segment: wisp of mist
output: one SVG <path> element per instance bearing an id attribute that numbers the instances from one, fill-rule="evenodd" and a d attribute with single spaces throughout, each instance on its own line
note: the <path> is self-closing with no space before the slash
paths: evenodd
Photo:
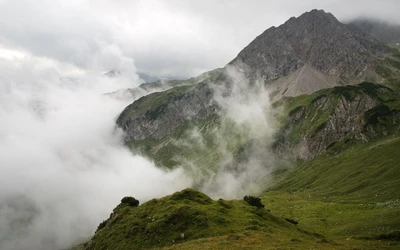
<path id="1" fill-rule="evenodd" d="M 218 107 L 216 112 L 218 117 L 216 120 L 212 118 L 205 123 L 190 128 L 182 137 L 171 140 L 179 153 L 172 156 L 177 165 L 184 169 L 192 179 L 194 187 L 214 198 L 239 199 L 246 195 L 257 195 L 262 192 L 271 175 L 278 165 L 278 161 L 275 154 L 271 148 L 278 127 L 276 116 L 280 109 L 271 106 L 269 94 L 262 80 L 251 80 L 247 78 L 245 73 L 246 67 L 230 66 L 224 68 L 225 81 L 210 84 L 213 93 L 213 101 Z"/>

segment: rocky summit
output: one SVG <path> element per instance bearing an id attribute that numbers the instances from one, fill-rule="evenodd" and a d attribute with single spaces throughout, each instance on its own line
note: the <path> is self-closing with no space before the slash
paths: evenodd
<path id="1" fill-rule="evenodd" d="M 293 17 L 280 26 L 267 29 L 239 53 L 229 64 L 241 68 L 245 68 L 244 71 L 249 78 L 260 78 L 266 81 L 271 81 L 273 86 L 271 88 L 275 95 L 281 96 L 285 95 L 294 96 L 305 93 L 309 94 L 317 90 L 371 77 L 377 77 L 373 67 L 388 50 L 387 46 L 380 42 L 356 29 L 352 29 L 347 25 L 340 23 L 333 15 L 322 10 L 313 10 L 303 14 L 297 18 Z M 274 80 L 281 79 L 274 84 Z"/>

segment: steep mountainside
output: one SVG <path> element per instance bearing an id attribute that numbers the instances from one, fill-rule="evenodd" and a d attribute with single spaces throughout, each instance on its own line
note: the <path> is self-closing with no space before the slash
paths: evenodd
<path id="1" fill-rule="evenodd" d="M 365 82 L 358 85 L 354 85 L 342 86 L 320 91 L 308 96 L 303 96 L 281 100 L 291 109 L 277 137 L 276 145 L 276 150 L 286 154 L 290 152 L 293 159 L 309 160 L 327 150 L 331 150 L 335 149 L 338 151 L 347 144 L 356 141 L 366 142 L 374 138 L 386 136 L 400 133 L 400 93 L 382 85 L 378 85 L 371 83 Z"/>
<path id="2" fill-rule="evenodd" d="M 186 86 L 174 88 L 164 92 L 152 94 L 141 98 L 126 108 L 118 118 L 117 124 L 124 129 L 128 141 L 132 140 L 155 139 L 160 139 L 169 134 L 186 120 L 191 119 L 204 119 L 216 110 L 216 106 L 212 100 L 212 91 L 206 84 L 202 83 L 195 86 Z"/>

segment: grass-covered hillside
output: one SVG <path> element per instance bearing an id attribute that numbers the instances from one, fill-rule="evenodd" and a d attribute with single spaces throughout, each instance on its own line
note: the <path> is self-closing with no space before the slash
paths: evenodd
<path id="1" fill-rule="evenodd" d="M 100 224 L 97 232 L 91 240 L 76 249 L 181 249 L 395 249 L 400 246 L 398 198 L 384 202 L 366 198 L 362 202 L 358 200 L 353 202 L 342 200 L 347 198 L 346 194 L 335 196 L 331 198 L 321 197 L 319 191 L 299 189 L 300 191 L 292 192 L 280 187 L 279 181 L 275 191 L 265 192 L 261 198 L 266 208 L 253 206 L 243 200 L 213 200 L 198 191 L 187 189 L 159 199 L 153 199 L 137 207 L 122 203 L 115 208 L 109 219 Z M 285 178 L 292 178 L 295 173 L 287 172 Z"/>
<path id="2" fill-rule="evenodd" d="M 132 249 L 159 248 L 163 247 L 170 248 L 183 244 L 192 244 L 196 245 L 207 244 L 208 239 L 217 240 L 221 247 L 227 248 L 234 247 L 238 248 L 248 245 L 256 246 L 261 240 L 263 244 L 273 246 L 280 242 L 284 242 L 290 245 L 295 246 L 304 241 L 316 242 L 325 240 L 323 236 L 306 231 L 282 218 L 278 218 L 272 215 L 266 208 L 253 206 L 243 200 L 213 200 L 204 194 L 192 189 L 186 189 L 163 198 L 151 200 L 139 206 L 131 206 L 123 202 L 115 208 L 109 219 L 102 223 L 92 240 L 85 244 L 83 248 L 88 250 L 103 249 Z M 270 239 L 265 241 L 261 238 Z"/>
<path id="3" fill-rule="evenodd" d="M 393 234 L 392 240 L 400 241 L 400 156 L 399 152 L 400 144 L 400 137 L 395 136 L 350 146 L 338 154 L 326 153 L 308 162 L 295 164 L 291 170 L 278 174 L 269 192 L 264 193 L 263 202 L 270 205 L 273 214 L 277 216 L 289 216 L 298 220 L 300 224 L 313 229 L 324 235 L 332 237 L 353 237 L 377 239 L 385 238 L 385 236 Z"/>

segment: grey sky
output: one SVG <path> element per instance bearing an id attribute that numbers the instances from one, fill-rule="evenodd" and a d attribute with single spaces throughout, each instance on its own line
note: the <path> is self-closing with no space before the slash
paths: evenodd
<path id="1" fill-rule="evenodd" d="M 35 1 L 23 0 L 0 0 L 0 46 L 24 51 L 36 56 L 48 57 L 64 63 L 72 64 L 84 70 L 94 68 L 105 71 L 118 66 L 120 58 L 133 60 L 138 71 L 154 75 L 193 76 L 210 69 L 223 66 L 237 55 L 239 51 L 264 30 L 274 25 L 278 26 L 292 16 L 297 16 L 312 9 L 322 9 L 335 15 L 342 22 L 358 16 L 370 16 L 400 23 L 398 12 L 400 8 L 400 0 L 318 0 L 304 0 L 258 1 L 222 0 L 218 1 L 206 0 L 199 1 L 177 0 L 160 1 L 156 0 L 140 1 L 78 0 L 39 0 Z M 93 58 L 99 58 L 96 65 L 93 65 Z M 99 56 L 109 53 L 105 58 Z M 108 48 L 113 48 L 111 55 Z"/>

